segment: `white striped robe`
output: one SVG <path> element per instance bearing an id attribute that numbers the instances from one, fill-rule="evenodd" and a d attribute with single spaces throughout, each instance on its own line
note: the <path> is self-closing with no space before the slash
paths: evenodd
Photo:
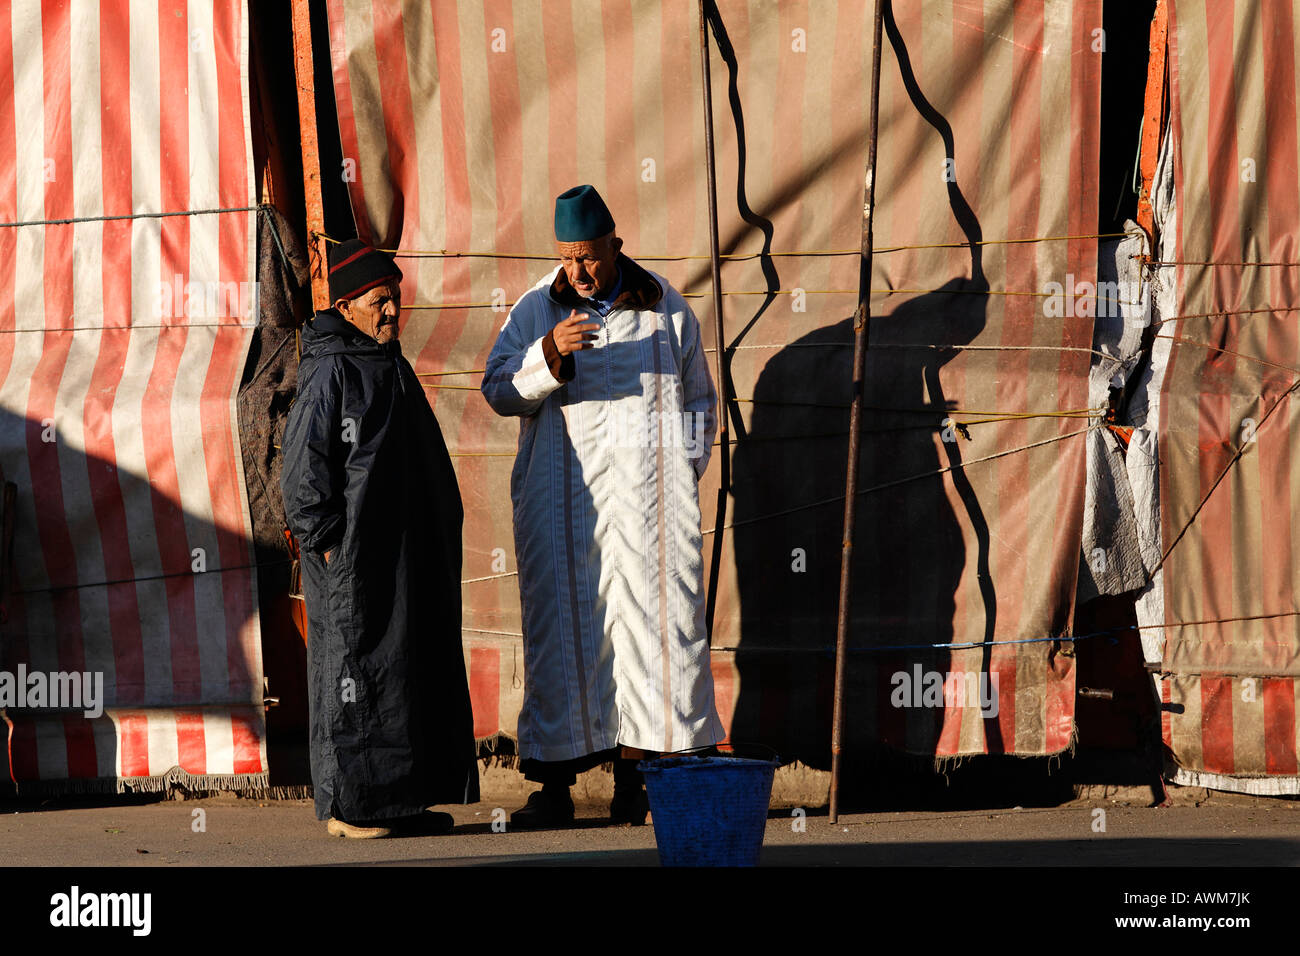
<path id="1" fill-rule="evenodd" d="M 518 724 L 520 757 L 548 761 L 571 760 L 619 745 L 667 753 L 717 743 L 725 736 L 715 707 L 706 627 L 697 482 L 707 465 L 716 429 L 716 397 L 695 314 L 667 281 L 622 257 L 623 289 L 639 285 L 646 308 L 629 308 L 627 293 L 604 319 L 583 302 L 590 321 L 600 325 L 594 347 L 573 353 L 575 376 L 566 385 L 550 370 L 543 343 L 554 325 L 569 315 L 572 302 L 558 302 L 553 284 L 567 285 L 558 268 L 517 301 L 488 359 L 482 392 L 496 413 L 522 418 L 512 482 L 515 541 L 521 595 L 525 657 L 525 697 Z"/>

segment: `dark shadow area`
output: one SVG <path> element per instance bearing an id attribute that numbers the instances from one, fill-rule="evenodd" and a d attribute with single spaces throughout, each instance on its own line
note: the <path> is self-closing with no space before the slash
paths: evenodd
<path id="1" fill-rule="evenodd" d="M 343 178 L 343 157 L 334 88 L 327 8 L 325 4 L 311 3 L 310 8 L 315 104 L 325 233 L 341 241 L 356 237 L 357 231 L 349 193 Z M 393 221 L 400 222 L 402 218 L 399 214 Z"/>
<path id="2" fill-rule="evenodd" d="M 1133 594 L 1098 597 L 1079 606 L 1075 616 L 1075 634 L 1101 634 L 1076 643 L 1076 721 L 1079 744 L 1067 770 L 1076 782 L 1145 785 L 1152 787 L 1154 795 L 1164 796 L 1164 786 L 1161 779 L 1164 755 L 1160 724 L 1160 714 L 1151 679 L 1146 670 L 1137 625 Z"/>
<path id="3" fill-rule="evenodd" d="M 1122 232 L 1125 219 L 1136 219 L 1138 194 L 1137 167 L 1149 56 L 1150 30 L 1157 0 L 1105 0 L 1103 8 L 1104 51 L 1102 55 L 1101 118 L 1098 131 L 1100 164 L 1099 181 L 1098 233 Z"/>
<path id="4" fill-rule="evenodd" d="M 311 313 L 307 252 L 300 236 L 276 207 L 263 206 L 258 217 L 258 270 L 259 324 L 252 334 L 237 399 L 239 433 L 258 574 L 258 588 L 263 666 L 267 696 L 278 703 L 267 710 L 267 745 L 271 787 L 308 787 L 311 782 L 307 751 L 308 723 L 305 625 L 303 602 L 290 596 L 301 593 L 286 536 L 288 528 L 280 489 L 281 443 L 297 386 L 297 330 Z"/>
<path id="5" fill-rule="evenodd" d="M 257 250 L 259 325 L 253 335 L 240 386 L 238 402 L 239 427 L 257 563 L 263 662 L 268 696 L 279 702 L 267 711 L 267 746 L 272 788 L 296 787 L 302 796 L 311 783 L 307 752 L 306 655 L 304 603 L 289 596 L 302 590 L 291 571 L 280 487 L 280 441 L 296 389 L 298 356 L 296 331 L 312 314 L 307 242 L 301 134 L 291 6 L 259 3 L 249 8 L 249 119 L 259 211 Z M 309 9 L 322 210 L 326 232 L 341 239 L 356 235 L 350 203 L 342 173 L 342 155 L 333 86 L 327 15 L 324 5 L 310 4 Z"/>
<path id="6" fill-rule="evenodd" d="M 780 288 L 780 280 L 771 251 L 774 234 L 773 222 L 753 210 L 746 193 L 746 174 L 748 155 L 743 107 L 739 90 L 739 61 L 715 1 L 709 0 L 704 4 L 704 14 L 728 73 L 728 103 L 736 135 L 737 161 L 736 208 L 744 222 L 761 233 L 763 240 L 758 260 L 764 279 L 766 293 L 754 313 L 730 343 L 716 342 L 715 347 L 721 350 L 723 382 L 716 383 L 719 395 L 734 396 L 721 411 L 737 439 L 744 439 L 747 430 L 739 404 L 734 398 L 736 391 L 730 370 L 735 348 L 774 302 Z M 711 643 L 717 592 L 725 535 L 720 532 L 712 535 L 712 551 L 706 601 L 706 618 Z M 729 448 L 721 448 L 722 468 L 714 514 L 723 514 L 729 489 L 734 487 Z M 721 255 L 735 251 L 729 248 L 720 250 Z"/>
<path id="7" fill-rule="evenodd" d="M 1125 867 L 1219 867 L 1294 866 L 1300 863 L 1300 840 L 1163 838 L 1128 838 L 1098 834 L 1093 839 L 908 843 L 903 841 L 796 846 L 771 846 L 763 848 L 760 866 L 919 866 L 930 867 L 1057 866 L 1074 868 L 1090 866 Z"/>
<path id="8" fill-rule="evenodd" d="M 850 643 L 853 650 L 846 681 L 846 762 L 841 794 L 855 803 L 877 792 L 887 763 L 891 791 L 898 792 L 899 776 L 920 772 L 933 783 L 932 758 L 893 760 L 889 751 L 934 752 L 944 709 L 922 712 L 890 705 L 890 675 L 919 666 L 925 671 L 949 671 L 948 650 L 887 650 L 890 646 L 950 643 L 953 637 L 954 595 L 966 565 L 963 524 L 976 536 L 981 599 L 986 643 L 994 638 L 997 604 L 988 570 L 989 528 L 965 473 L 957 434 L 935 448 L 953 404 L 944 394 L 939 370 L 984 329 L 988 287 L 981 256 L 982 230 L 957 181 L 946 184 L 950 211 L 969 243 L 969 275 L 953 276 L 938 289 L 871 318 L 861 425 L 860 490 L 900 483 L 859 497 L 853 564 L 854 598 Z M 735 452 L 735 549 L 741 601 L 743 641 L 735 657 L 741 680 L 732 737 L 769 743 L 788 759 L 828 770 L 835 638 L 852 357 L 853 322 L 848 319 L 807 334 L 771 358 L 757 382 L 752 427 Z M 905 44 L 886 5 L 886 34 L 895 62 L 886 57 L 882 69 L 898 69 L 913 105 L 944 143 L 946 155 L 955 155 L 954 130 L 919 88 Z M 946 496 L 939 469 L 948 467 L 963 508 L 957 514 Z M 984 720 L 990 750 L 1001 747 L 996 719 Z M 827 504 L 772 519 L 787 509 L 818 500 Z M 988 673 L 990 649 L 984 650 L 982 670 Z"/>
<path id="9" fill-rule="evenodd" d="M 308 221 L 304 195 L 301 134 L 291 4 L 249 4 L 249 76 L 250 126 L 254 159 L 254 178 L 261 202 L 272 202 L 299 229 L 302 242 L 308 240 L 302 225 Z M 343 171 L 343 159 L 333 82 L 327 9 L 325 4 L 311 3 L 309 7 L 315 108 L 324 227 L 328 235 L 342 240 L 357 235 Z M 263 187 L 270 183 L 269 196 Z"/>
<path id="10" fill-rule="evenodd" d="M 144 806 L 173 799 L 167 794 L 160 792 L 139 793 L 135 792 L 122 793 L 64 794 L 44 796 L 9 796 L 0 790 L 0 807 L 6 813 L 30 813 L 80 809 L 117 809 L 123 807 Z"/>
<path id="11" fill-rule="evenodd" d="M 841 793 L 844 804 L 852 809 L 846 812 L 927 811 L 937 812 L 1004 809 L 1016 807 L 1053 808 L 1069 802 L 1076 798 L 1075 784 L 1064 763 L 1069 758 L 1025 758 L 995 754 L 962 761 L 959 765 L 940 773 L 934 772 L 931 765 L 897 752 L 882 752 L 878 749 L 867 758 L 848 761 Z"/>
<path id="12" fill-rule="evenodd" d="M 248 543 L 239 532 L 187 512 L 146 477 L 122 470 L 113 462 L 82 452 L 56 428 L 0 410 L 0 449 L 26 458 L 28 474 L 4 476 L 18 484 L 14 520 L 14 544 L 0 624 L 0 669 L 9 674 L 72 672 L 102 674 L 102 715 L 86 718 L 86 706 L 60 709 L 52 699 L 39 706 L 8 707 L 7 761 L 0 773 L 0 796 L 12 810 L 47 805 L 46 795 L 108 803 L 151 802 L 155 795 L 117 794 L 120 737 L 106 711 L 127 709 L 142 716 L 149 710 L 181 711 L 193 720 L 212 708 L 248 708 L 262 697 L 255 680 L 256 662 L 237 656 L 234 644 L 203 652 L 208 659 L 218 655 L 228 675 L 220 690 L 200 670 L 201 611 L 187 579 L 206 575 L 203 587 L 223 589 L 223 574 L 242 579 L 234 587 L 251 595 Z M 160 640 L 141 618 L 141 585 L 164 594 L 165 610 L 154 615 L 153 622 L 175 618 L 164 639 L 172 650 L 169 679 L 161 676 L 148 650 Z M 151 518 L 156 559 L 157 566 L 132 568 L 128 537 L 129 520 L 147 510 Z M 44 566 L 51 584 L 40 588 L 25 585 L 20 575 L 9 583 L 10 571 L 34 562 Z M 186 760 L 182 746 L 182 770 L 201 777 L 214 771 Z M 87 487 L 91 501 L 70 501 L 66 495 Z M 206 570 L 195 571 L 193 549 L 202 548 Z M 95 526 L 95 539 L 76 536 L 78 527 Z M 107 608 L 109 620 L 96 620 L 88 608 Z M 236 633 L 244 622 L 227 620 L 225 635 Z M 149 764 L 149 776 L 165 774 L 171 767 Z M 66 760 L 67 778 L 50 775 Z M 97 569 L 96 577 L 79 570 L 79 563 Z M 35 619 L 41 631 L 29 632 L 28 621 Z M 47 737 L 38 729 L 59 727 Z M 130 335 L 126 329 L 104 335 Z M 136 776 L 123 767 L 121 777 Z"/>
<path id="13" fill-rule="evenodd" d="M 1090 839 L 1052 840 L 916 842 L 894 841 L 867 842 L 865 828 L 849 825 L 849 832 L 861 834 L 862 842 L 812 842 L 801 845 L 771 845 L 763 847 L 760 860 L 761 867 L 859 866 L 882 867 L 1071 867 L 1184 867 L 1189 868 L 1283 866 L 1300 865 L 1300 840 L 1184 838 L 1128 838 L 1098 834 Z M 515 855 L 511 856 L 442 858 L 339 864 L 329 866 L 538 866 L 542 867 L 595 866 L 659 866 L 657 849 L 638 849 Z"/>

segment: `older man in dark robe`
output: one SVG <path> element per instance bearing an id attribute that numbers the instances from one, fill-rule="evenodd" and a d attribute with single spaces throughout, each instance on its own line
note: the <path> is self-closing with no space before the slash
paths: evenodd
<path id="1" fill-rule="evenodd" d="M 338 245 L 330 256 L 330 294 L 333 305 L 304 326 L 297 395 L 283 438 L 282 492 L 289 524 L 300 545 L 303 589 L 308 613 L 310 757 L 317 815 L 335 836 L 370 838 L 409 832 L 446 832 L 453 824 L 450 814 L 431 812 L 429 806 L 478 801 L 476 750 L 461 639 L 461 532 L 463 513 L 456 476 L 437 421 L 397 339 L 401 273 L 391 258 L 356 239 Z"/>

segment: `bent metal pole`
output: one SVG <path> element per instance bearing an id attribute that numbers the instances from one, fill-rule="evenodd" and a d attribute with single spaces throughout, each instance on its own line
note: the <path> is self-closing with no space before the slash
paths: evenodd
<path id="1" fill-rule="evenodd" d="M 715 351 L 718 400 L 718 432 L 720 473 L 708 605 L 707 631 L 712 645 L 716 587 L 718 582 L 729 487 L 729 452 L 730 448 L 728 420 L 730 398 L 726 368 L 720 265 L 716 184 L 716 169 L 711 92 L 711 81 L 706 6 L 713 0 L 700 0 L 699 5 L 703 103 L 704 112 L 712 292 L 714 308 Z"/>
<path id="2" fill-rule="evenodd" d="M 840 767 L 842 744 L 847 635 L 851 609 L 852 559 L 859 452 L 860 422 L 864 384 L 865 353 L 867 348 L 871 289 L 875 176 L 878 134 L 879 93 L 883 5 L 886 0 L 875 0 L 870 96 L 870 127 L 864 191 L 864 214 L 859 277 L 859 302 L 854 318 L 855 335 L 850 423 L 837 628 L 831 752 L 832 756 L 829 817 L 832 824 L 838 821 Z"/>

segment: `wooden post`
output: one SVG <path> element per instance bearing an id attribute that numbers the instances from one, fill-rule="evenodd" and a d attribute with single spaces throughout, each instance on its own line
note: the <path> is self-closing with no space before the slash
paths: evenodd
<path id="1" fill-rule="evenodd" d="M 314 77 L 309 0 L 293 0 L 292 24 L 304 188 L 309 264 L 314 309 L 320 310 L 329 307 L 327 260 L 328 256 L 324 235 L 323 205 L 315 103 Z"/>

